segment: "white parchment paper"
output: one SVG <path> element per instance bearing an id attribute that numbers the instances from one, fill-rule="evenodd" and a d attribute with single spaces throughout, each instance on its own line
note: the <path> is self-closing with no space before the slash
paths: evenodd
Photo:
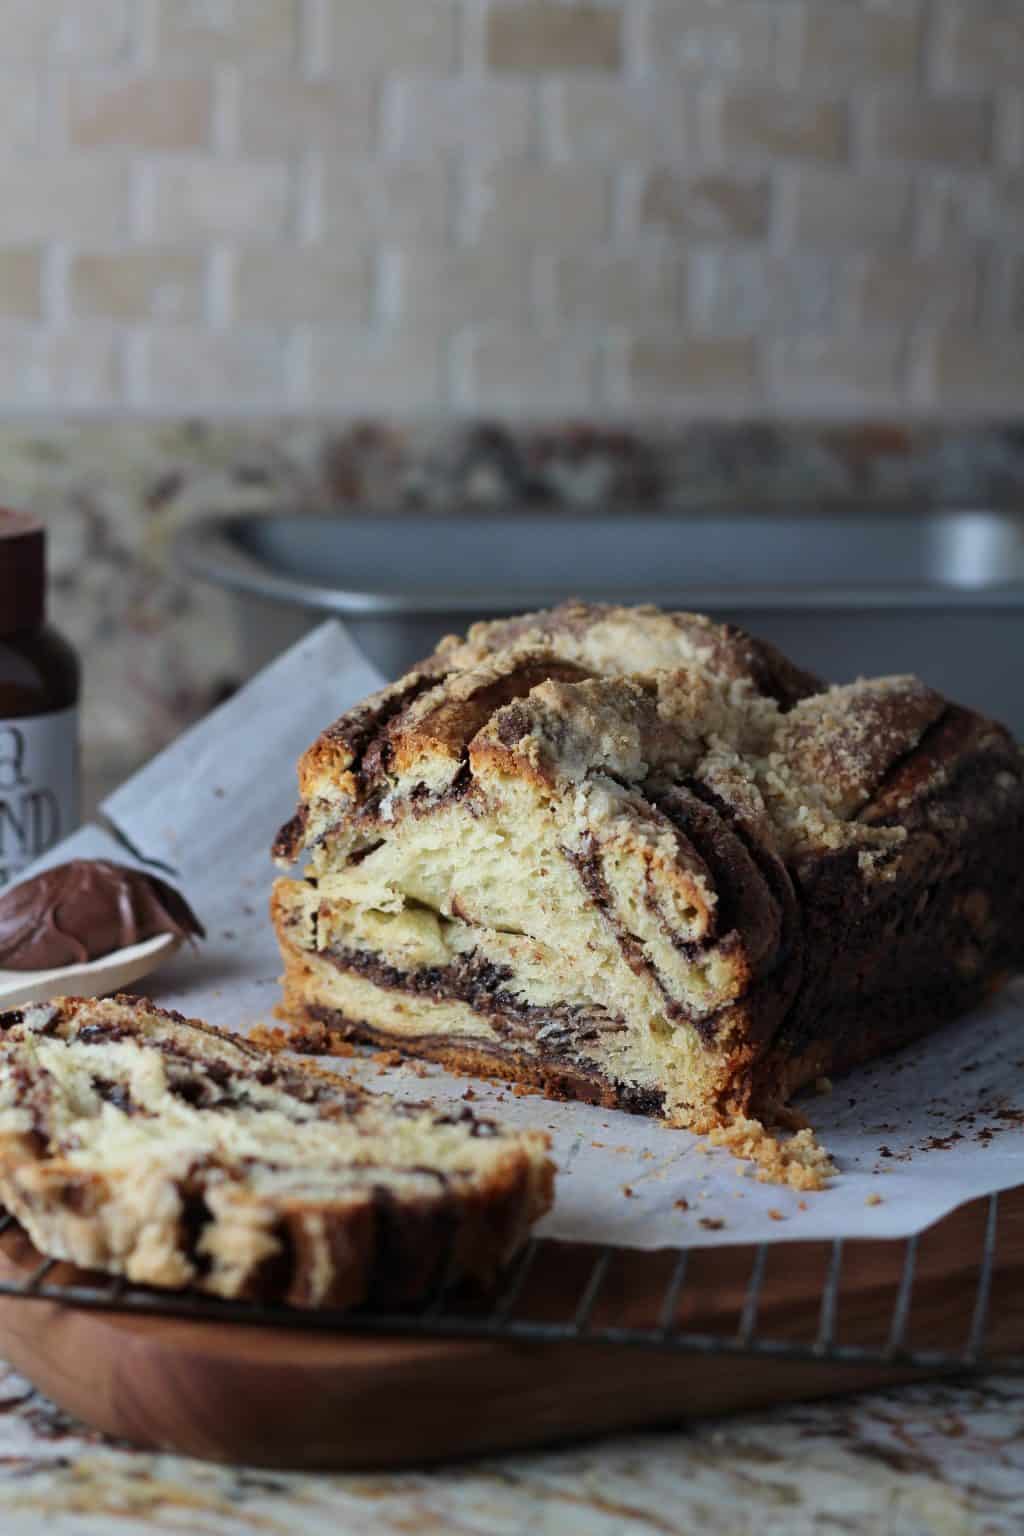
<path id="1" fill-rule="evenodd" d="M 1024 980 L 1018 980 L 987 1008 L 919 1044 L 837 1081 L 831 1094 L 800 1101 L 840 1170 L 829 1190 L 805 1195 L 755 1181 L 753 1170 L 685 1132 L 624 1113 L 515 1095 L 506 1085 L 454 1077 L 436 1068 L 383 1068 L 367 1054 L 336 1064 L 373 1087 L 444 1102 L 472 1094 L 474 1108 L 517 1126 L 548 1129 L 559 1171 L 556 1205 L 540 1229 L 547 1236 L 645 1248 L 863 1236 L 894 1237 L 919 1231 L 966 1200 L 1024 1181 Z M 120 788 L 102 807 L 111 824 L 146 858 L 168 864 L 209 931 L 200 950 L 180 953 L 147 987 L 158 1002 L 236 1029 L 274 1021 L 280 965 L 266 909 L 273 870 L 268 851 L 276 829 L 295 809 L 295 760 L 321 729 L 381 681 L 337 624 L 322 626 Z M 50 863 L 74 854 L 124 856 L 101 829 L 86 828 L 49 856 Z"/>

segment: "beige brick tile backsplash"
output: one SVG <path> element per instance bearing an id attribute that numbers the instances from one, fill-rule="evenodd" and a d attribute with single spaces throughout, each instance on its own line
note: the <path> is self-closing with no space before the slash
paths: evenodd
<path id="1" fill-rule="evenodd" d="M 676 340 L 656 336 L 635 338 L 628 349 L 626 366 L 630 401 L 653 411 L 684 407 L 699 409 L 756 408 L 762 399 L 758 348 L 754 338 L 688 338 Z"/>
<path id="2" fill-rule="evenodd" d="M 206 71 L 225 65 L 243 64 L 248 67 L 287 68 L 297 59 L 301 0 L 155 0 L 157 8 L 155 47 L 158 66 L 171 69 L 185 67 Z M 139 11 L 147 0 L 131 0 L 131 4 Z M 84 7 L 89 0 L 78 0 Z"/>
<path id="3" fill-rule="evenodd" d="M 463 403 L 489 410 L 529 415 L 539 408 L 554 412 L 570 412 L 578 408 L 578 402 L 593 404 L 596 367 L 594 348 L 574 335 L 548 331 L 541 335 L 528 335 L 517 329 L 503 330 L 492 327 L 471 338 L 468 354 L 467 388 Z"/>
<path id="4" fill-rule="evenodd" d="M 790 401 L 806 414 L 818 415 L 844 409 L 859 413 L 877 407 L 891 410 L 905 393 L 906 349 L 902 338 L 883 331 L 873 335 L 861 334 L 851 337 L 805 335 L 778 339 L 770 348 L 768 376 L 773 397 Z"/>
<path id="5" fill-rule="evenodd" d="M 693 252 L 690 259 L 689 314 L 692 327 L 714 334 L 751 334 L 759 331 L 790 332 L 827 330 L 838 321 L 839 261 L 833 253 L 806 251 L 782 257 L 765 248 L 732 249 L 712 246 Z"/>
<path id="6" fill-rule="evenodd" d="M 275 161 L 236 161 L 191 157 L 154 161 L 153 170 L 152 236 L 159 241 L 226 237 L 270 239 L 285 232 L 290 204 L 289 178 L 285 164 Z"/>
<path id="7" fill-rule="evenodd" d="M 323 166 L 321 238 L 327 243 L 360 244 L 367 239 L 383 240 L 402 237 L 429 239 L 445 237 L 450 232 L 452 213 L 452 178 L 445 164 L 439 160 L 422 163 L 340 156 L 327 158 Z"/>
<path id="8" fill-rule="evenodd" d="M 725 87 L 711 97 L 705 117 L 713 143 L 728 156 L 842 161 L 847 150 L 847 111 L 842 102 L 804 97 L 791 92 L 756 86 Z"/>
<path id="9" fill-rule="evenodd" d="M 980 196 L 979 200 L 983 206 L 986 229 L 1001 237 L 1024 241 L 1024 169 L 994 177 L 979 188 Z"/>
<path id="10" fill-rule="evenodd" d="M 1024 350 L 1019 336 L 982 337 L 960 330 L 939 333 L 923 342 L 920 373 L 925 402 L 940 411 L 973 412 L 1019 412 L 1024 393 Z"/>
<path id="11" fill-rule="evenodd" d="M 794 249 L 814 245 L 824 248 L 893 245 L 905 247 L 911 237 L 914 206 L 914 185 L 909 175 L 903 173 L 834 171 L 808 167 L 786 174 L 785 191 L 788 207 L 787 228 L 783 229 L 789 246 Z"/>
<path id="12" fill-rule="evenodd" d="M 991 104 L 983 100 L 967 98 L 920 98 L 901 93 L 888 94 L 870 102 L 866 111 L 865 138 L 869 155 L 884 164 L 897 160 L 921 161 L 946 167 L 970 168 L 983 166 L 991 153 L 993 117 Z"/>
<path id="13" fill-rule="evenodd" d="M 55 237 L 88 241 L 116 239 L 128 235 L 131 215 L 131 175 L 128 161 L 119 157 L 94 157 L 70 153 L 33 156 L 3 154 L 0 158 L 0 245 Z"/>
<path id="14" fill-rule="evenodd" d="M 934 60 L 934 76 L 937 84 L 955 90 L 990 90 L 999 85 L 1019 86 L 1024 72 L 1024 9 L 1017 0 L 942 0 L 934 7 L 936 18 L 936 40 Z"/>
<path id="15" fill-rule="evenodd" d="M 53 18 L 37 0 L 0 0 L 0 33 L 4 40 L 3 50 L 5 63 L 9 65 L 19 61 L 27 63 L 45 61 L 51 54 L 54 29 Z"/>
<path id="16" fill-rule="evenodd" d="M 1011 167 L 1024 167 L 1024 68 L 1022 68 L 1020 88 L 1016 90 L 1007 89 L 998 93 L 994 102 L 994 158 L 997 163 Z"/>
<path id="17" fill-rule="evenodd" d="M 549 140 L 554 157 L 560 160 L 597 160 L 613 165 L 624 162 L 648 162 L 683 156 L 695 138 L 696 117 L 694 96 L 681 81 L 667 80 L 630 86 L 604 79 L 569 78 L 551 85 L 545 97 L 549 115 Z"/>
<path id="18" fill-rule="evenodd" d="M 929 252 L 946 252 L 952 247 L 964 247 L 975 253 L 993 255 L 1024 246 L 1024 174 L 1023 170 L 988 176 L 937 176 L 924 186 L 921 205 L 922 242 Z"/>
<path id="19" fill-rule="evenodd" d="M 283 338 L 274 332 L 238 330 L 226 335 L 184 326 L 153 326 L 145 338 L 142 392 L 145 405 L 158 407 L 188 398 L 194 410 L 272 406 L 286 398 L 286 356 Z"/>
<path id="20" fill-rule="evenodd" d="M 850 321 L 858 329 L 914 328 L 925 325 L 969 328 L 978 317 L 981 272 L 977 258 L 965 253 L 954 253 L 927 258 L 896 252 L 866 254 L 850 260 L 844 287 Z"/>
<path id="21" fill-rule="evenodd" d="M 600 333 L 603 326 L 623 327 L 641 334 L 656 332 L 659 325 L 671 326 L 683 319 L 686 302 L 687 260 L 670 241 L 650 240 L 631 246 L 628 254 L 604 247 L 558 258 L 555 265 L 554 314 L 580 332 Z"/>
<path id="22" fill-rule="evenodd" d="M 436 80 L 431 78 L 399 77 L 391 83 L 387 106 L 390 134 L 389 148 L 402 157 L 430 160 L 462 152 L 472 159 L 520 158 L 530 151 L 534 138 L 535 104 L 530 82 L 518 80 Z"/>
<path id="23" fill-rule="evenodd" d="M 42 314 L 42 248 L 38 246 L 0 248 L 0 315 L 7 318 L 40 319 Z"/>
<path id="24" fill-rule="evenodd" d="M 239 253 L 234 274 L 234 320 L 245 326 L 302 324 L 312 322 L 364 327 L 371 318 L 375 289 L 375 261 L 372 247 L 267 244 L 247 247 Z"/>
<path id="25" fill-rule="evenodd" d="M 430 316 L 443 332 L 455 332 L 463 326 L 493 321 L 529 325 L 534 317 L 532 252 L 520 244 L 457 247 L 449 244 L 407 240 L 388 247 L 384 271 L 390 271 L 394 306 L 401 316 Z M 382 295 L 386 306 L 389 295 Z"/>
<path id="26" fill-rule="evenodd" d="M 1010 204 L 1001 200 L 997 209 L 992 206 L 992 181 L 987 177 L 958 174 L 952 175 L 939 171 L 917 177 L 917 245 L 925 255 L 933 255 L 964 248 L 973 251 L 997 236 L 996 213 L 1002 213 Z"/>
<path id="27" fill-rule="evenodd" d="M 796 13 L 788 0 L 766 0 L 753 4 L 748 0 L 654 0 L 649 30 L 651 53 L 649 63 L 653 68 L 677 71 L 691 83 L 713 78 L 761 80 L 775 82 L 783 72 L 782 49 Z"/>
<path id="28" fill-rule="evenodd" d="M 374 146 L 376 105 L 376 95 L 370 78 L 354 76 L 341 81 L 325 80 L 308 81 L 293 77 L 244 72 L 240 81 L 238 97 L 239 141 L 246 155 L 297 155 L 307 152 L 326 154 L 369 153 Z"/>
<path id="29" fill-rule="evenodd" d="M 5 61 L 41 62 L 56 57 L 106 63 L 122 62 L 128 58 L 132 46 L 133 30 L 131 7 L 138 0 L 0 0 L 0 34 Z"/>
<path id="30" fill-rule="evenodd" d="M 40 145 L 42 110 L 42 82 L 31 73 L 4 67 L 0 75 L 0 141 L 7 152 L 36 150 Z"/>
<path id="31" fill-rule="evenodd" d="M 56 332 L 0 318 L 0 407 L 6 410 L 110 406 L 121 400 L 121 367 L 118 339 L 107 326 L 81 326 L 72 331 Z"/>
<path id="32" fill-rule="evenodd" d="M 864 84 L 911 88 L 918 82 L 924 38 L 925 7 L 921 0 L 882 0 L 872 5 L 849 3 L 844 0 L 803 0 L 799 42 L 797 46 L 798 76 L 801 87 L 821 91 Z"/>
<path id="33" fill-rule="evenodd" d="M 130 77 L 78 75 L 64 81 L 69 143 L 78 148 L 123 147 L 150 150 L 189 151 L 209 147 L 211 139 L 213 95 L 210 81 L 193 77 L 152 79 L 141 74 Z"/>
<path id="34" fill-rule="evenodd" d="M 622 62 L 623 0 L 611 0 L 598 4 L 580 0 L 570 4 L 562 0 L 492 0 L 486 24 L 486 63 L 495 72 L 618 71 Z"/>
<path id="35" fill-rule="evenodd" d="M 425 399 L 440 401 L 448 400 L 449 384 L 445 343 L 434 324 L 423 327 L 401 327 L 379 332 L 316 329 L 310 340 L 309 397 L 318 404 L 344 411 L 382 410 L 403 413 L 416 411 Z"/>
<path id="36" fill-rule="evenodd" d="M 1021 345 L 1024 346 L 1024 253 L 1015 253 L 1010 262 L 1007 291 L 1007 309 L 1006 318 L 1013 330 L 1022 333 Z"/>
<path id="37" fill-rule="evenodd" d="M 680 238 L 696 240 L 745 240 L 764 237 L 769 231 L 773 191 L 768 177 L 762 174 L 733 174 L 712 170 L 702 173 L 684 173 L 663 165 L 652 170 L 643 182 L 639 204 L 639 217 L 642 225 L 676 233 Z"/>
<path id="38" fill-rule="evenodd" d="M 684 414 L 1013 411 L 1024 401 L 1024 0 L 0 0 L 0 409 L 500 411 L 559 415 L 673 411 Z"/>
<path id="39" fill-rule="evenodd" d="M 118 250 L 79 250 L 72 255 L 68 277 L 70 311 L 75 318 L 99 319 L 105 316 L 119 322 L 149 320 L 198 322 L 202 317 L 206 257 L 198 246 L 150 246 L 126 247 Z"/>
<path id="40" fill-rule="evenodd" d="M 459 9 L 458 0 L 361 0 L 330 0 L 328 69 L 336 76 L 367 78 L 393 71 L 450 76 L 457 65 Z"/>
<path id="41" fill-rule="evenodd" d="M 523 160 L 485 167 L 477 173 L 471 195 L 467 232 L 471 240 L 499 244 L 540 240 L 552 248 L 571 246 L 585 247 L 604 238 L 610 223 L 611 191 L 608 175 L 599 166 L 545 166 Z"/>

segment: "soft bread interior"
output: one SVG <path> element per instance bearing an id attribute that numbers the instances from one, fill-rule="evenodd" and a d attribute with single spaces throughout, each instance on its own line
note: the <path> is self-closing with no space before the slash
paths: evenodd
<path id="1" fill-rule="evenodd" d="M 279 881 L 278 905 L 290 944 L 334 962 L 317 968 L 317 996 L 322 1003 L 404 1034 L 449 1032 L 497 1043 L 513 1028 L 519 1047 L 572 1048 L 614 1078 L 669 1092 L 668 1109 L 685 1114 L 711 1090 L 733 1046 L 724 1013 L 749 980 L 745 956 L 733 934 L 707 943 L 718 897 L 696 858 L 681 871 L 679 840 L 670 824 L 652 815 L 649 806 L 611 780 L 591 779 L 572 796 L 545 796 L 512 776 L 480 772 L 472 814 L 460 800 L 421 816 L 396 816 L 385 840 L 352 864 L 337 864 L 329 854 L 315 861 L 312 883 Z M 417 1008 L 400 1012 L 403 983 L 417 990 Z M 416 977 L 437 972 L 429 992 Z M 709 1049 L 709 1036 L 721 1029 L 719 1049 Z M 473 972 L 482 978 L 473 1008 Z M 378 961 L 375 979 L 360 963 Z M 383 980 L 382 965 L 396 974 Z"/>
<path id="2" fill-rule="evenodd" d="M 108 999 L 83 1005 L 68 1017 L 54 1004 L 25 1009 L 0 1040 L 0 1192 L 44 1251 L 124 1271 L 130 1278 L 180 1286 L 201 1278 L 204 1288 L 225 1295 L 239 1294 L 260 1264 L 283 1252 L 283 1217 L 296 1213 L 304 1233 L 311 1222 L 326 1240 L 326 1221 L 355 1220 L 382 1198 L 413 1211 L 484 1198 L 488 1185 L 514 1168 L 523 1175 L 523 1221 L 542 1210 L 547 1176 L 543 1137 L 506 1134 L 486 1118 L 373 1095 L 333 1074 L 298 1068 L 194 1023 Z"/>

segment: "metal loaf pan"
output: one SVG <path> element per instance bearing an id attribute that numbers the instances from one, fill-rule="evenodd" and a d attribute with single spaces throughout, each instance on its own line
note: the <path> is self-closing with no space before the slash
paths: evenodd
<path id="1" fill-rule="evenodd" d="M 306 513 L 228 516 L 195 524 L 178 538 L 178 556 L 185 571 L 237 593 L 247 666 L 255 669 L 327 613 L 343 618 L 369 658 L 393 677 L 427 654 L 441 634 L 464 630 L 472 620 L 550 605 L 567 597 L 658 604 L 710 613 L 772 640 L 795 660 L 837 682 L 861 675 L 913 671 L 953 698 L 1001 718 L 1024 738 L 1024 515 L 985 510 L 930 511 L 879 508 L 868 513 L 717 513 L 698 516 L 609 515 L 586 518 L 518 514 L 481 518 L 367 515 L 361 519 Z"/>

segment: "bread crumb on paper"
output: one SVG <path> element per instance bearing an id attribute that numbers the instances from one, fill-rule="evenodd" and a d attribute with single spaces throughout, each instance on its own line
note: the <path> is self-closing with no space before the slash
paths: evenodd
<path id="1" fill-rule="evenodd" d="M 818 1142 L 812 1129 L 806 1126 L 787 1139 L 781 1138 L 757 1120 L 740 1117 L 728 1124 L 712 1130 L 707 1139 L 711 1146 L 725 1148 L 735 1156 L 757 1164 L 758 1182 L 783 1184 L 800 1191 L 824 1189 L 837 1171 L 827 1152 Z"/>
<path id="2" fill-rule="evenodd" d="M 255 1045 L 275 1053 L 279 1053 L 293 1047 L 285 1030 L 277 1026 L 273 1026 L 259 1021 L 248 1032 L 247 1038 Z"/>
<path id="3" fill-rule="evenodd" d="M 287 1050 L 301 1054 L 343 1057 L 353 1057 L 357 1055 L 357 1046 L 323 1025 L 311 1021 L 300 1026 L 292 1024 L 285 1030 L 259 1024 L 250 1036 L 259 1044 L 275 1051 Z M 278 1007 L 273 1010 L 273 1016 L 290 1024 L 289 1016 L 283 1008 Z"/>
<path id="4" fill-rule="evenodd" d="M 720 1230 L 725 1227 L 725 1223 L 723 1219 L 713 1217 L 701 1216 L 698 1223 L 703 1228 L 707 1230 Z"/>
<path id="5" fill-rule="evenodd" d="M 872 1192 L 865 1197 L 865 1206 L 877 1206 L 883 1203 L 883 1198 L 879 1193 Z"/>

